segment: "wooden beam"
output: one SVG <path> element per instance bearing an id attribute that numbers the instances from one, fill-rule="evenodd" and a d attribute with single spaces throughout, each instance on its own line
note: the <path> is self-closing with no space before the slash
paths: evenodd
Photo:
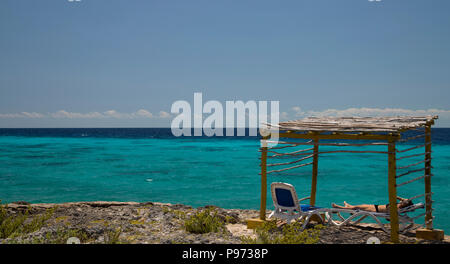
<path id="1" fill-rule="evenodd" d="M 248 219 L 247 222 L 247 228 L 250 229 L 255 229 L 262 226 L 265 222 L 265 220 L 263 220 L 256 218 L 252 218 L 254 219 Z"/>
<path id="2" fill-rule="evenodd" d="M 444 239 L 444 231 L 439 229 L 435 229 L 431 230 L 427 228 L 425 229 L 417 229 L 416 232 L 416 237 L 420 239 L 431 240 L 435 240 L 440 241 Z"/>
<path id="3" fill-rule="evenodd" d="M 266 140 L 262 139 L 264 140 L 261 140 L 262 144 L 261 151 L 261 195 L 260 216 L 260 220 L 265 220 L 266 214 L 266 210 L 267 190 L 267 149 L 268 149 Z"/>
<path id="4" fill-rule="evenodd" d="M 342 134 L 338 133 L 330 134 L 318 134 L 310 133 L 304 134 L 292 133 L 283 133 L 283 132 L 278 134 L 279 139 L 280 138 L 286 138 L 309 139 L 318 139 L 316 140 L 325 139 L 337 139 L 360 140 L 388 140 L 391 138 L 395 138 L 396 140 L 400 139 L 400 135 L 395 135 L 389 136 L 391 135 L 373 134 Z"/>
<path id="5" fill-rule="evenodd" d="M 250 229 L 256 229 L 263 226 L 266 223 L 270 223 L 270 222 L 274 223 L 275 222 L 276 224 L 276 220 L 274 219 L 266 220 L 262 220 L 258 218 L 253 218 L 251 219 L 247 219 L 247 228 Z"/>
<path id="6" fill-rule="evenodd" d="M 388 142 L 389 142 L 388 149 L 389 154 L 388 155 L 388 184 L 389 202 L 391 233 L 391 240 L 394 244 L 399 242 L 399 228 L 398 215 L 397 202 L 396 179 L 396 158 L 395 139 L 391 138 Z"/>
<path id="7" fill-rule="evenodd" d="M 318 168 L 318 160 L 319 154 L 318 156 L 319 147 L 318 142 L 319 144 L 319 139 L 314 139 L 313 161 L 312 176 L 310 201 L 310 205 L 313 206 L 315 205 L 316 199 L 317 182 Z"/>
<path id="8" fill-rule="evenodd" d="M 405 131 L 411 129 L 415 129 L 419 127 L 423 127 L 427 124 L 432 122 L 439 117 L 437 116 L 407 117 L 406 116 L 398 117 L 310 117 L 299 120 L 294 120 L 282 122 L 275 125 L 277 127 L 281 130 L 300 131 L 317 131 L 315 132 L 331 131 L 343 133 L 352 132 L 365 132 L 369 133 L 376 132 L 387 132 L 396 133 Z"/>
<path id="9" fill-rule="evenodd" d="M 425 224 L 426 228 L 432 230 L 433 228 L 432 208 L 431 191 L 431 125 L 427 125 L 425 128 L 425 195 L 425 207 L 426 211 L 425 220 Z"/>

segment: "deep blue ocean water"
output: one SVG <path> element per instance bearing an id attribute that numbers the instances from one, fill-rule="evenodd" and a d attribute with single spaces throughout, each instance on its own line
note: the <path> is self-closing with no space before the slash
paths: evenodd
<path id="1" fill-rule="evenodd" d="M 109 129 L 0 129 L 0 199 L 4 202 L 21 201 L 58 203 L 62 202 L 106 200 L 113 201 L 145 201 L 181 203 L 197 207 L 211 204 L 226 208 L 236 208 L 259 209 L 260 199 L 259 139 L 255 137 L 192 137 L 176 138 L 171 135 L 170 129 L 163 128 Z M 336 154 L 323 154 L 319 160 L 317 205 L 329 207 L 332 202 L 341 204 L 344 200 L 351 204 L 368 203 L 388 204 L 387 191 L 387 154 L 358 154 L 340 153 Z M 450 231 L 450 129 L 436 128 L 433 132 L 433 170 L 432 184 L 434 205 L 435 227 Z M 294 184 L 300 197 L 309 196 L 311 180 L 311 166 L 268 176 L 268 182 L 280 181 Z M 398 195 L 407 198 L 424 192 L 423 179 L 398 188 Z M 398 161 L 398 167 L 424 159 L 419 157 Z M 424 142 L 417 140 L 397 147 L 404 149 Z M 372 146 L 361 148 L 382 151 L 386 151 L 386 146 Z M 420 176 L 420 173 L 398 179 L 402 182 Z M 273 208 L 269 192 L 267 206 Z M 424 149 L 418 149 L 407 154 L 420 153 Z M 321 147 L 321 150 L 333 149 L 337 147 Z M 414 202 L 422 202 L 422 197 Z"/>

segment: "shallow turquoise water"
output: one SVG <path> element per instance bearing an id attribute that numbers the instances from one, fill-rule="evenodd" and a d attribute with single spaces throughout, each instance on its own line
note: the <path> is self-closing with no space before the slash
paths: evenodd
<path id="1" fill-rule="evenodd" d="M 21 136 L 0 136 L 0 198 L 5 202 L 19 201 L 38 202 L 58 202 L 103 200 L 126 201 L 150 201 L 180 203 L 196 206 L 212 204 L 227 208 L 249 208 L 258 209 L 260 203 L 259 142 L 256 138 L 240 139 L 209 138 L 205 139 L 93 137 L 43 137 Z M 319 161 L 317 206 L 330 206 L 331 202 L 342 203 L 345 199 L 349 204 L 368 203 L 387 204 L 387 155 L 379 154 L 324 154 Z M 450 155 L 450 144 L 434 144 L 433 149 L 433 173 L 432 184 L 434 205 L 435 227 L 450 231 L 450 193 L 449 189 Z M 311 167 L 307 166 L 281 174 L 269 175 L 268 182 L 280 181 L 290 183 L 295 186 L 299 196 L 309 196 L 311 180 Z M 398 196 L 410 197 L 424 192 L 423 181 L 419 181 L 398 188 Z M 399 179 L 400 182 L 419 176 L 415 175 Z M 272 208 L 271 196 L 269 192 L 267 204 Z M 409 162 L 399 162 L 398 166 L 405 165 Z M 385 147 L 371 147 L 383 151 Z"/>

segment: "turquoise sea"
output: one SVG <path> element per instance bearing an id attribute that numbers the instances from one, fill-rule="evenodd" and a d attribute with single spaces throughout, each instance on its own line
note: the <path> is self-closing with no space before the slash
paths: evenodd
<path id="1" fill-rule="evenodd" d="M 260 199 L 259 139 L 255 137 L 203 137 L 175 138 L 170 135 L 170 129 L 0 129 L 0 198 L 3 203 L 17 201 L 57 203 L 75 201 L 93 201 L 97 200 L 182 203 L 194 206 L 215 205 L 226 208 L 236 208 L 259 209 Z M 323 154 L 319 160 L 317 206 L 329 206 L 333 201 L 341 205 L 344 200 L 351 204 L 368 203 L 387 204 L 387 154 L 339 154 Z M 435 227 L 450 231 L 450 129 L 433 129 L 433 170 L 432 184 L 434 205 Z M 281 181 L 293 184 L 300 197 L 309 196 L 311 180 L 311 165 L 282 173 L 268 175 L 268 182 Z M 423 179 L 398 188 L 398 196 L 411 197 L 424 192 Z M 420 157 L 415 159 L 406 159 L 398 162 L 398 167 L 424 159 Z M 385 151 L 387 146 L 372 146 L 362 148 Z M 398 179 L 402 182 L 420 176 L 420 173 Z M 421 142 L 404 143 L 399 149 L 405 149 Z M 273 208 L 269 192 L 267 206 Z M 420 153 L 421 149 L 407 154 Z M 424 198 L 420 198 L 414 202 L 421 202 Z"/>

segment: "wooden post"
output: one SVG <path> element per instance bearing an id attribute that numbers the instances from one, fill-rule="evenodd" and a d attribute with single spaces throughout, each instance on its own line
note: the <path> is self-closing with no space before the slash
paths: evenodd
<path id="1" fill-rule="evenodd" d="M 314 141 L 314 148 L 312 173 L 311 193 L 310 198 L 310 205 L 313 206 L 315 205 L 316 199 L 317 178 L 318 172 L 318 147 L 319 139 L 315 138 Z"/>
<path id="2" fill-rule="evenodd" d="M 267 148 L 267 142 L 264 138 L 262 141 L 261 139 L 261 197 L 260 216 L 260 220 L 265 220 L 266 216 L 266 209 L 267 189 Z"/>
<path id="3" fill-rule="evenodd" d="M 388 180 L 389 202 L 390 215 L 391 235 L 391 240 L 394 244 L 399 242 L 399 228 L 398 215 L 397 202 L 396 179 L 396 157 L 395 138 L 391 136 L 388 141 Z"/>
<path id="4" fill-rule="evenodd" d="M 432 230 L 433 228 L 432 208 L 431 191 L 431 125 L 427 124 L 425 128 L 425 184 L 425 199 L 426 207 L 425 205 L 426 211 L 425 220 L 426 228 Z"/>
<path id="5" fill-rule="evenodd" d="M 431 186 L 431 128 L 432 122 L 425 125 L 425 182 L 424 180 L 425 186 L 425 228 L 419 229 L 416 230 L 416 237 L 421 239 L 432 240 L 444 240 L 444 231 L 439 229 L 434 229 L 433 226 L 432 205 Z"/>
<path id="6" fill-rule="evenodd" d="M 259 218 L 249 219 L 247 221 L 247 228 L 251 229 L 255 229 L 263 225 L 266 221 L 266 211 L 267 189 L 267 154 L 268 150 L 267 141 L 268 137 L 263 137 L 261 141 L 261 164 L 260 162 L 261 170 L 261 198 L 260 213 Z"/>

